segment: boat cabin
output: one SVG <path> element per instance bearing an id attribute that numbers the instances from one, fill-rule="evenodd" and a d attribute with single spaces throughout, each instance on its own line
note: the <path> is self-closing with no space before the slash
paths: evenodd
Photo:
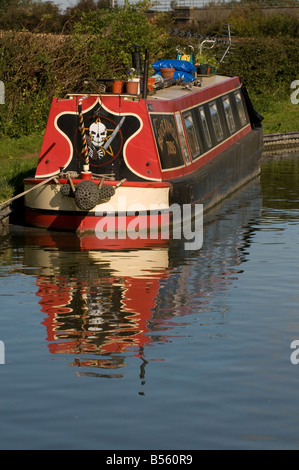
<path id="1" fill-rule="evenodd" d="M 252 127 L 241 82 L 238 77 L 228 77 L 213 75 L 200 78 L 191 84 L 183 84 L 172 81 L 171 86 L 157 87 L 152 93 L 148 93 L 145 99 L 139 94 L 112 93 L 109 87 L 103 93 L 87 95 L 69 94 L 65 99 L 53 98 L 35 178 L 45 178 L 56 174 L 60 171 L 80 175 L 87 163 L 93 175 L 104 175 L 108 178 L 118 180 L 124 178 L 128 181 L 169 181 L 192 173 L 215 157 L 219 153 L 250 132 Z"/>

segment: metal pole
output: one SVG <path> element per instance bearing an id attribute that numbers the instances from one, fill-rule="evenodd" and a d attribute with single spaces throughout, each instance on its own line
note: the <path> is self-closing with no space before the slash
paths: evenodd
<path id="1" fill-rule="evenodd" d="M 147 48 L 145 52 L 145 61 L 144 66 L 143 83 L 143 99 L 146 99 L 147 97 L 147 90 L 148 72 L 149 54 L 149 49 Z"/>

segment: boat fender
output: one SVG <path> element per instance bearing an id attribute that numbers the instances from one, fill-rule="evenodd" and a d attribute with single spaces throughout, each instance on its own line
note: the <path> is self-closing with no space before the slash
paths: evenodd
<path id="1" fill-rule="evenodd" d="M 124 184 L 127 180 L 128 179 L 124 178 L 113 187 L 108 185 L 104 186 L 103 185 L 103 180 L 101 184 L 100 182 L 99 189 L 99 194 L 100 194 L 99 198 L 101 201 L 105 199 L 109 199 L 115 194 L 116 190 Z"/>
<path id="2" fill-rule="evenodd" d="M 62 184 L 60 188 L 60 191 L 62 195 L 68 197 L 73 195 L 72 192 L 71 185 L 69 184 Z"/>
<path id="3" fill-rule="evenodd" d="M 79 183 L 76 187 L 74 198 L 75 198 L 75 202 L 79 209 L 83 210 L 88 211 L 94 208 L 98 204 L 99 196 L 99 192 L 97 184 L 95 182 L 88 180 L 84 180 Z"/>
<path id="4" fill-rule="evenodd" d="M 102 186 L 100 190 L 99 191 L 99 199 L 101 200 L 105 199 L 109 199 L 115 194 L 115 190 L 112 186 L 108 186 Z"/>

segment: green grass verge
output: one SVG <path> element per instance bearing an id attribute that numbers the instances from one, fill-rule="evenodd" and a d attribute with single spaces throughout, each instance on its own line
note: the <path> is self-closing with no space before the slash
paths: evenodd
<path id="1" fill-rule="evenodd" d="M 275 100 L 272 96 L 270 100 L 268 97 L 259 98 L 253 97 L 252 100 L 257 111 L 263 115 L 264 119 L 262 123 L 264 134 L 283 133 L 291 132 L 295 131 L 299 132 L 299 104 L 293 104 L 289 98 L 279 99 Z"/>
<path id="2" fill-rule="evenodd" d="M 19 158 L 11 160 L 1 160 L 0 165 L 0 204 L 23 191 L 23 178 L 34 175 L 37 163 L 37 157 L 33 157 L 24 159 Z"/>
<path id="3" fill-rule="evenodd" d="M 14 138 L 5 137 L 0 137 L 0 166 L 3 160 L 10 160 L 35 154 L 39 153 L 43 138 L 43 135 L 30 135 L 28 136 L 24 136 L 18 139 Z"/>
<path id="4" fill-rule="evenodd" d="M 23 191 L 23 178 L 30 175 L 34 175 L 38 158 L 38 154 L 42 141 L 42 136 L 33 135 L 31 136 L 25 136 L 19 139 L 13 139 L 6 137 L 0 138 L 0 204 L 17 194 Z"/>

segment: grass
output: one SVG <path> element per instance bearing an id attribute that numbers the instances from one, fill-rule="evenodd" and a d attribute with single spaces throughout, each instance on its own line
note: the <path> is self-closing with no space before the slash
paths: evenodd
<path id="1" fill-rule="evenodd" d="M 290 99 L 286 97 L 287 98 L 275 100 L 274 99 L 268 100 L 267 98 L 259 99 L 257 98 L 252 100 L 257 111 L 264 116 L 263 127 L 264 134 L 283 133 L 291 132 L 295 131 L 299 132 L 299 104 L 293 104 Z"/>
<path id="2" fill-rule="evenodd" d="M 42 143 L 43 135 L 35 135 L 24 136 L 19 138 L 1 137 L 0 140 L 0 166 L 4 160 L 11 160 L 16 158 L 23 157 L 30 155 L 31 156 L 39 153 L 40 148 Z"/>
<path id="3" fill-rule="evenodd" d="M 23 178 L 30 175 L 34 175 L 38 158 L 38 154 L 42 141 L 42 136 L 33 135 L 31 136 L 26 136 L 16 139 L 5 137 L 0 138 L 0 204 L 17 194 L 23 191 Z"/>
<path id="4" fill-rule="evenodd" d="M 23 191 L 23 178 L 34 174 L 37 163 L 37 157 L 33 157 L 24 159 L 19 158 L 7 161 L 3 160 L 0 164 L 0 204 L 7 200 L 11 198 L 15 195 Z"/>

